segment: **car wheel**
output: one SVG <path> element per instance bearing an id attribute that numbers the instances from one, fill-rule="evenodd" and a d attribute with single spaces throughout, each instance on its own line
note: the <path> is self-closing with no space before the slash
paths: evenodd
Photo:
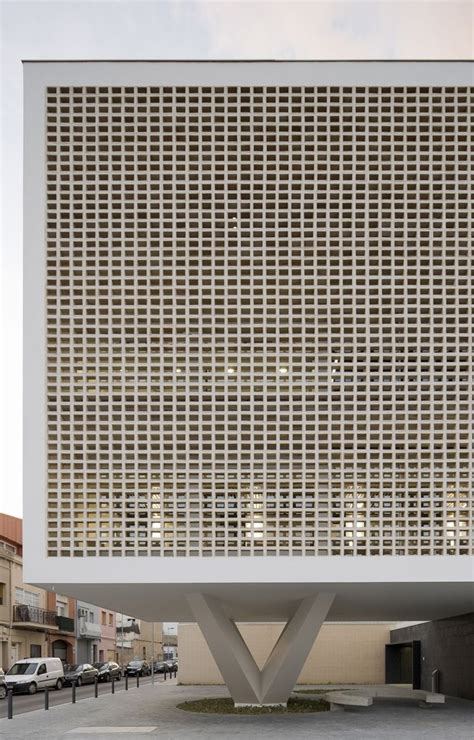
<path id="1" fill-rule="evenodd" d="M 28 688 L 28 692 L 30 695 L 34 695 L 37 691 L 37 687 L 36 683 L 33 682 L 29 684 Z"/>
<path id="2" fill-rule="evenodd" d="M 78 686 L 78 687 L 82 685 L 82 678 L 80 677 L 79 676 L 76 680 L 76 686 Z"/>
<path id="3" fill-rule="evenodd" d="M 56 683 L 55 685 L 55 689 L 57 690 L 61 690 L 63 686 L 63 682 L 61 678 L 59 678 Z"/>
<path id="4" fill-rule="evenodd" d="M 112 679 L 111 678 L 110 673 L 106 673 L 105 676 L 105 681 L 108 682 Z"/>
<path id="5" fill-rule="evenodd" d="M 0 699 L 4 699 L 6 697 L 7 691 L 6 686 L 4 685 L 0 685 Z"/>

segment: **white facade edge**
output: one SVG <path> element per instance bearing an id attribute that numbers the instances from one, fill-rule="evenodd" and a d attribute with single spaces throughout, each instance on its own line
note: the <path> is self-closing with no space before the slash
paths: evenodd
<path id="1" fill-rule="evenodd" d="M 474 558 L 467 556 L 276 557 L 96 558 L 46 558 L 46 523 L 45 346 L 44 243 L 45 219 L 44 196 L 45 167 L 44 154 L 45 128 L 44 96 L 45 88 L 52 85 L 302 85 L 390 85 L 411 86 L 472 85 L 474 81 L 474 62 L 297 62 L 286 65 L 269 62 L 208 63 L 192 62 L 139 62 L 133 63 L 101 62 L 61 62 L 55 63 L 27 62 L 25 66 L 24 252 L 24 460 L 25 522 L 24 526 L 25 580 L 32 583 L 103 584 L 188 584 L 193 582 L 230 584 L 385 583 L 451 583 L 468 584 L 474 582 Z"/>

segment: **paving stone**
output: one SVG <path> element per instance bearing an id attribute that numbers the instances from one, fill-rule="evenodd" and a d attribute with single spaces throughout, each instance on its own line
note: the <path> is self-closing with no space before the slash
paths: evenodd
<path id="1" fill-rule="evenodd" d="M 130 739 L 144 737 L 165 740 L 253 740 L 257 736 L 262 740 L 361 740 L 466 740 L 472 740 L 474 723 L 474 702 L 448 697 L 445 705 L 423 710 L 410 701 L 376 700 L 370 708 L 348 708 L 343 712 L 329 712 L 312 714 L 244 716 L 195 714 L 177 709 L 177 703 L 209 696 L 228 696 L 225 686 L 178 686 L 172 681 L 143 687 L 118 694 L 82 700 L 75 705 L 69 704 L 19 715 L 12 720 L 0 720 L 0 740 L 90 740 L 91 736 L 99 740 L 111 740 L 115 737 Z M 117 728 L 129 728 L 124 732 L 117 734 Z M 149 731 L 140 734 L 140 726 Z M 328 685 L 327 689 L 344 688 Z"/>

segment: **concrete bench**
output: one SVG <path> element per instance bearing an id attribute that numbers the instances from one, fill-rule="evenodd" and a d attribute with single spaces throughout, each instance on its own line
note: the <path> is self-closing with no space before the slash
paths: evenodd
<path id="1" fill-rule="evenodd" d="M 445 702 L 445 696 L 441 694 L 437 693 L 435 693 L 427 692 L 425 698 L 422 700 L 427 704 L 444 704 Z"/>
<path id="2" fill-rule="evenodd" d="M 368 695 L 351 692 L 345 692 L 331 691 L 321 697 L 330 704 L 330 711 L 343 710 L 345 706 L 361 706 L 366 707 L 372 705 L 373 701 L 372 697 Z"/>
<path id="3" fill-rule="evenodd" d="M 389 686 L 380 686 L 366 687 L 358 689 L 347 689 L 343 691 L 330 691 L 323 695 L 323 699 L 329 703 L 331 711 L 344 709 L 344 706 L 372 706 L 374 698 L 383 698 L 406 699 L 418 700 L 420 706 L 431 706 L 434 704 L 445 704 L 445 696 L 441 694 L 429 692 L 421 690 L 416 690 L 406 687 Z"/>
<path id="4" fill-rule="evenodd" d="M 445 696 L 441 694 L 417 689 L 417 690 L 405 686 L 387 685 L 383 686 L 377 686 L 361 689 L 362 693 L 366 693 L 374 698 L 378 697 L 383 698 L 408 699 L 418 700 L 427 704 L 445 704 Z"/>

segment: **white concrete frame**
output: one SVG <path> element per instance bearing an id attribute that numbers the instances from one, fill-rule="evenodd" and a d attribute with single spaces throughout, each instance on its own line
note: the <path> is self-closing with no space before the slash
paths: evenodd
<path id="1" fill-rule="evenodd" d="M 235 623 L 225 612 L 224 605 L 217 600 L 202 593 L 194 593 L 187 597 L 189 604 L 234 701 L 235 706 L 264 705 L 268 706 L 285 705 L 303 667 L 304 663 L 334 600 L 334 594 L 323 593 L 304 599 L 298 604 L 294 613 L 285 626 L 262 670 L 260 671 Z"/>
<path id="2" fill-rule="evenodd" d="M 243 606 L 232 610 L 234 618 L 280 619 L 291 615 L 291 603 L 325 589 L 339 593 L 332 619 L 370 618 L 429 619 L 472 610 L 474 569 L 472 556 L 282 557 L 255 557 L 239 558 L 195 557 L 158 559 L 149 557 L 136 558 L 47 558 L 46 553 L 46 453 L 45 272 L 45 130 L 44 99 L 47 85 L 284 85 L 473 85 L 474 66 L 472 62 L 305 62 L 286 63 L 262 62 L 139 62 L 135 63 L 99 62 L 25 63 L 24 239 L 24 402 L 25 580 L 43 585 L 61 584 L 61 591 L 91 601 L 100 597 L 101 603 L 120 612 L 134 595 L 138 616 L 151 619 L 150 590 L 160 595 L 161 618 L 190 620 L 190 609 L 185 595 L 196 590 L 195 584 L 208 585 L 217 598 L 242 599 Z"/>

